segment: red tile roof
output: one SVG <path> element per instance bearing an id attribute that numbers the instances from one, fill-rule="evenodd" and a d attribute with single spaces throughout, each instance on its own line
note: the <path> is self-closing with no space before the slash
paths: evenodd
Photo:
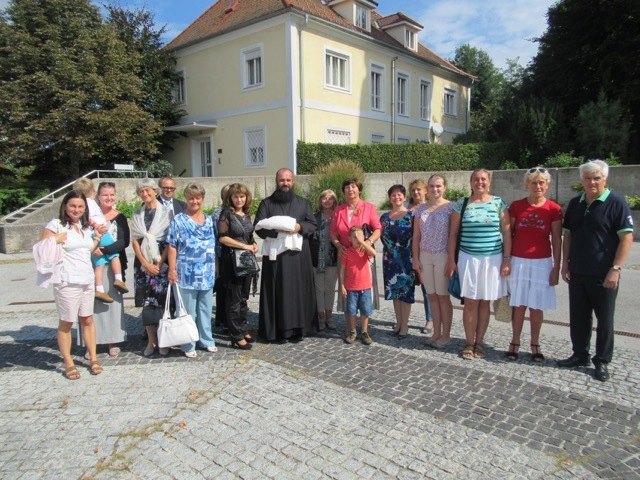
<path id="1" fill-rule="evenodd" d="M 412 52 L 404 48 L 402 44 L 373 24 L 370 32 L 360 29 L 335 12 L 332 8 L 326 5 L 320 0 L 218 0 L 181 33 L 166 45 L 167 49 L 175 50 L 189 46 L 214 37 L 289 11 L 297 11 L 311 15 L 345 28 L 368 36 L 377 41 L 395 48 L 401 49 L 408 55 L 413 55 L 448 70 L 469 78 L 473 77 L 455 66 L 426 47 L 419 43 L 417 52 Z M 372 22 L 387 25 L 399 20 L 404 20 L 418 26 L 419 24 L 400 12 L 384 17 L 373 11 Z"/>
<path id="2" fill-rule="evenodd" d="M 422 29 L 424 27 L 413 19 L 401 12 L 396 13 L 385 17 L 381 17 L 378 21 L 379 26 L 382 28 L 392 24 L 404 21 L 410 23 L 418 28 Z"/>

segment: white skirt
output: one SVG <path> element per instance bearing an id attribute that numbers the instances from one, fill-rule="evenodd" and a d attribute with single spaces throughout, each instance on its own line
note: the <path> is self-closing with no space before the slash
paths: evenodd
<path id="1" fill-rule="evenodd" d="M 490 256 L 472 256 L 460 250 L 457 266 L 461 284 L 461 289 L 462 297 L 477 300 L 495 300 L 503 297 L 508 294 L 508 288 L 506 278 L 500 275 L 500 269 L 502 261 L 502 253 Z"/>
<path id="2" fill-rule="evenodd" d="M 525 306 L 529 308 L 543 310 L 556 310 L 556 295 L 555 288 L 549 285 L 549 278 L 553 265 L 552 257 L 539 259 L 529 259 L 518 257 L 512 257 L 511 273 L 509 277 L 509 289 L 511 294 L 510 305 L 515 307 L 520 306 Z"/>

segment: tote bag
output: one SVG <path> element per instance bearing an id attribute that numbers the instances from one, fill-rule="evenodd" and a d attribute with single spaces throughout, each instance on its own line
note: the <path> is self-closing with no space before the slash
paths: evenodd
<path id="1" fill-rule="evenodd" d="M 158 347 L 163 348 L 182 345 L 197 341 L 199 337 L 198 331 L 195 323 L 192 317 L 186 311 L 179 289 L 176 284 L 171 284 L 167 290 L 164 313 L 159 323 L 157 335 L 158 335 Z M 176 310 L 175 317 L 171 319 L 170 304 L 171 291 L 175 288 L 176 294 Z"/>

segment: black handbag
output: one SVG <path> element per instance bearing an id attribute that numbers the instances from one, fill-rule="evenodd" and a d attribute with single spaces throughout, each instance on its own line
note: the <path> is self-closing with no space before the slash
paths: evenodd
<path id="1" fill-rule="evenodd" d="M 232 260 L 234 275 L 239 278 L 257 274 L 260 270 L 257 261 L 256 257 L 251 251 L 240 249 L 232 249 Z"/>

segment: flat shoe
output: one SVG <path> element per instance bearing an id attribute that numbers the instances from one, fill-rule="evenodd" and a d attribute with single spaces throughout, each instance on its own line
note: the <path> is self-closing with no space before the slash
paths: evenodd
<path id="1" fill-rule="evenodd" d="M 154 354 L 155 350 L 155 347 L 151 347 L 147 346 L 143 351 L 142 353 L 144 357 L 150 357 Z"/>
<path id="2" fill-rule="evenodd" d="M 103 302 L 104 303 L 113 303 L 113 299 L 110 295 L 105 292 L 100 292 L 96 291 L 95 294 L 95 298 Z"/>
<path id="3" fill-rule="evenodd" d="M 75 365 L 74 366 L 66 367 L 63 374 L 68 380 L 76 380 L 80 378 L 80 374 L 77 369 Z"/>
<path id="4" fill-rule="evenodd" d="M 159 353 L 161 356 L 165 356 L 169 354 L 169 348 L 165 347 L 161 348 L 159 348 Z"/>
<path id="5" fill-rule="evenodd" d="M 206 347 L 205 350 L 210 353 L 216 353 L 218 350 L 216 346 L 208 346 L 210 347 Z"/>
<path id="6" fill-rule="evenodd" d="M 196 350 L 191 350 L 193 351 L 184 352 L 184 355 L 188 358 L 197 358 L 197 354 Z"/>
<path id="7" fill-rule="evenodd" d="M 110 357 L 116 357 L 120 354 L 121 350 L 118 346 L 109 348 L 109 352 L 108 353 Z"/>
<path id="8" fill-rule="evenodd" d="M 113 284 L 115 288 L 121 292 L 122 293 L 128 293 L 129 291 L 128 287 L 126 285 L 123 281 L 119 280 L 115 280 Z"/>
<path id="9" fill-rule="evenodd" d="M 102 373 L 103 371 L 103 367 L 96 361 L 92 362 L 91 361 L 90 370 L 89 368 L 91 375 L 98 375 Z"/>

